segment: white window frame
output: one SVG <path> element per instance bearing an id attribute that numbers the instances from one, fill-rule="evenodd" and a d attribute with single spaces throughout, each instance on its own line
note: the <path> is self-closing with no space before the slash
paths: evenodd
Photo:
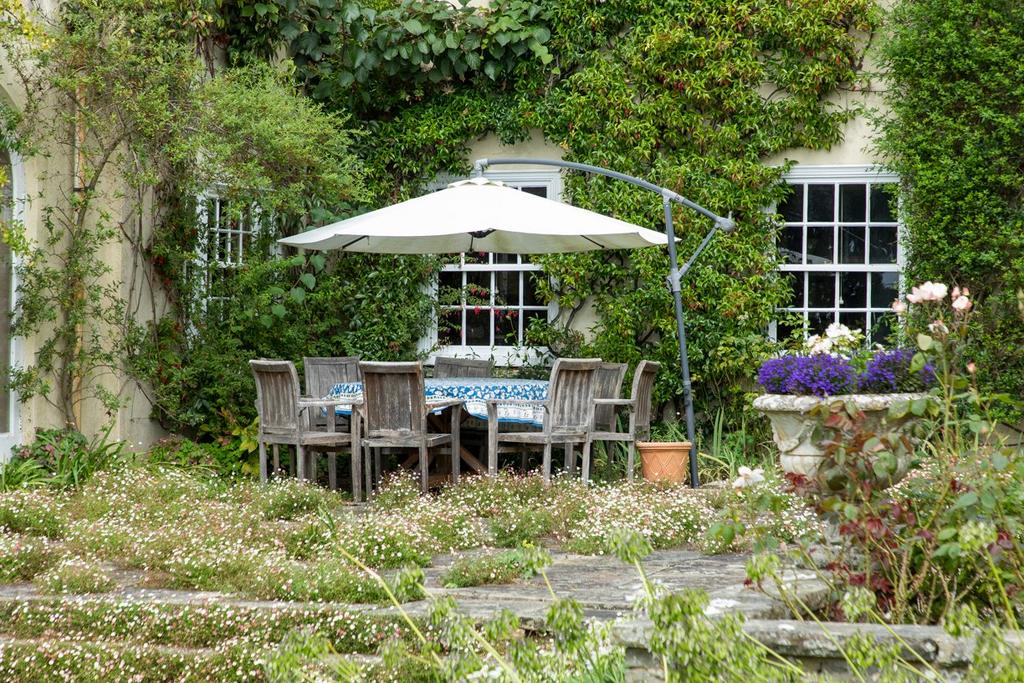
<path id="1" fill-rule="evenodd" d="M 197 205 L 197 222 L 200 227 L 200 240 L 196 247 L 196 263 L 200 270 L 200 280 L 203 294 L 202 301 L 204 309 L 207 303 L 221 298 L 209 294 L 213 267 L 223 271 L 237 268 L 243 265 L 247 245 L 258 239 L 263 229 L 262 215 L 257 206 L 252 206 L 252 220 L 247 228 L 221 227 L 221 208 L 224 200 L 214 189 L 199 195 Z M 227 258 L 210 258 L 211 246 L 218 255 L 221 235 L 228 235 L 226 254 Z M 209 209 L 214 206 L 213 226 L 211 230 Z M 219 246 L 213 248 L 214 243 Z"/>
<path id="2" fill-rule="evenodd" d="M 24 160 L 15 150 L 8 150 L 8 156 L 11 164 L 9 181 L 11 190 L 11 220 L 24 226 L 26 220 L 27 198 Z M 0 464 L 8 462 L 12 456 L 12 448 L 21 444 L 23 439 L 23 430 L 20 398 L 16 391 L 8 387 L 9 398 L 8 415 L 8 431 L 0 433 Z M 17 301 L 18 284 L 17 269 L 20 259 L 11 253 L 10 307 L 6 314 L 13 315 Z M 22 339 L 13 335 L 10 339 L 8 363 L 11 368 L 20 367 L 22 356 Z"/>
<path id="3" fill-rule="evenodd" d="M 517 366 L 539 362 L 547 356 L 547 349 L 498 344 L 488 345 L 475 345 L 463 344 L 439 346 L 438 323 L 436 318 L 428 335 L 420 343 L 420 351 L 430 351 L 429 358 L 430 363 L 438 356 L 470 358 L 493 358 L 496 365 Z M 548 198 L 561 202 L 563 187 L 561 172 L 554 170 L 486 171 L 483 176 L 515 187 L 546 187 Z M 520 272 L 525 279 L 529 273 L 542 272 L 542 268 L 536 263 L 464 263 L 464 255 L 459 255 L 460 262 L 443 266 L 441 271 L 466 273 L 481 272 Z M 524 308 L 521 299 L 516 307 L 499 306 L 499 308 L 512 308 L 518 311 L 519 337 L 525 334 L 523 310 L 546 310 L 548 322 L 555 319 L 558 313 L 555 303 L 544 306 L 529 306 Z M 451 176 L 442 176 L 428 186 L 428 190 L 440 189 L 459 179 Z M 432 285 L 431 294 L 436 298 L 437 292 L 437 283 Z M 466 326 L 464 317 L 461 333 L 465 339 Z M 493 306 L 495 292 L 491 289 L 490 300 Z M 463 310 L 474 308 L 466 303 L 462 305 Z M 490 332 L 493 340 L 493 328 Z"/>
<path id="4" fill-rule="evenodd" d="M 897 210 L 895 222 L 872 221 L 868 211 L 863 222 L 840 221 L 839 205 L 840 199 L 839 186 L 845 184 L 894 184 L 900 181 L 896 174 L 865 165 L 822 165 L 818 166 L 798 166 L 784 176 L 782 181 L 788 184 L 833 184 L 836 188 L 834 193 L 833 221 L 807 221 L 807 205 L 809 192 L 805 189 L 803 196 L 802 220 L 798 222 L 783 222 L 786 226 L 833 227 L 833 251 L 831 263 L 780 263 L 779 272 L 813 273 L 818 272 L 836 273 L 832 307 L 809 307 L 809 286 L 806 278 L 803 287 L 803 300 L 799 307 L 782 307 L 779 312 L 798 313 L 803 315 L 805 322 L 804 335 L 808 334 L 807 321 L 810 313 L 833 313 L 833 320 L 839 320 L 839 312 L 864 313 L 869 328 L 875 316 L 888 311 L 888 302 L 884 307 L 872 305 L 872 277 L 867 277 L 864 306 L 841 306 L 841 273 L 898 273 L 897 291 L 903 291 L 903 278 L 905 233 Z M 870 229 L 872 225 L 896 228 L 896 263 L 870 264 Z M 865 226 L 865 263 L 840 263 L 840 224 Z M 807 229 L 803 233 L 801 260 L 807 260 Z M 768 330 L 770 338 L 777 339 L 777 321 L 772 321 Z"/>

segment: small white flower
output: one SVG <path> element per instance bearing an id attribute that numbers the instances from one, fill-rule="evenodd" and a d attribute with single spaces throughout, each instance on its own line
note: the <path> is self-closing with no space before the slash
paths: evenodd
<path id="1" fill-rule="evenodd" d="M 739 477 L 732 483 L 732 487 L 735 489 L 751 486 L 764 481 L 763 468 L 752 469 L 742 465 L 738 470 Z"/>
<path id="2" fill-rule="evenodd" d="M 914 303 L 919 303 L 931 301 L 941 301 L 947 296 L 947 285 L 940 283 L 934 283 L 930 281 L 926 281 L 925 283 L 917 287 L 912 288 L 912 292 L 906 297 L 909 302 Z"/>

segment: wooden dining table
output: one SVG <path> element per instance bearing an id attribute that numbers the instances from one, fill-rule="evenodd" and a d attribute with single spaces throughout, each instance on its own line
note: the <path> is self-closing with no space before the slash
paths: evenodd
<path id="1" fill-rule="evenodd" d="M 429 378 L 424 380 L 424 392 L 428 407 L 431 402 L 452 399 L 464 400 L 463 411 L 464 419 L 473 418 L 484 421 L 488 420 L 487 401 L 500 401 L 547 400 L 549 381 L 543 380 L 508 378 L 484 378 L 456 377 L 452 378 Z M 499 404 L 497 410 L 497 422 L 542 428 L 544 419 L 544 408 L 540 405 L 525 405 L 521 404 Z M 325 398 L 338 401 L 336 415 L 351 415 L 351 404 L 362 402 L 362 382 L 347 382 L 336 384 Z M 486 465 L 464 447 L 460 449 L 463 461 L 478 473 L 486 473 Z M 436 419 L 433 413 L 430 417 Z"/>

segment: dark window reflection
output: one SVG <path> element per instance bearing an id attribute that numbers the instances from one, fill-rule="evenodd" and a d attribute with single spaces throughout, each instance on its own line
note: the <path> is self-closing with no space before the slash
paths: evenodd
<path id="1" fill-rule="evenodd" d="M 871 274 L 871 306 L 879 308 L 888 308 L 898 296 L 899 276 L 898 272 L 877 272 Z"/>
<path id="2" fill-rule="evenodd" d="M 804 274 L 796 272 L 786 272 L 784 276 L 792 292 L 789 306 L 796 308 L 803 308 L 804 292 Z"/>
<path id="3" fill-rule="evenodd" d="M 808 335 L 818 334 L 822 334 L 829 325 L 834 322 L 834 314 L 831 312 L 808 312 Z"/>
<path id="4" fill-rule="evenodd" d="M 865 184 L 848 184 L 840 186 L 840 221 L 849 222 L 865 222 L 866 211 L 867 190 Z"/>
<path id="5" fill-rule="evenodd" d="M 835 274 L 831 272 L 818 273 L 812 272 L 808 274 L 808 307 L 815 308 L 834 307 L 835 303 Z"/>
<path id="6" fill-rule="evenodd" d="M 829 222 L 834 220 L 834 195 L 835 189 L 834 185 L 830 184 L 825 185 L 812 184 L 808 186 L 808 213 L 807 220 L 813 222 L 825 221 Z"/>
<path id="7" fill-rule="evenodd" d="M 840 273 L 840 306 L 850 308 L 855 308 L 866 307 L 867 297 L 867 273 Z"/>
<path id="8" fill-rule="evenodd" d="M 840 263 L 856 263 L 860 264 L 865 262 L 865 235 L 866 231 L 864 227 L 859 227 L 841 226 L 839 230 L 840 232 Z"/>
<path id="9" fill-rule="evenodd" d="M 491 345 L 490 325 L 491 321 L 491 313 L 490 309 L 484 308 L 466 308 L 466 343 L 469 345 Z"/>
<path id="10" fill-rule="evenodd" d="M 807 263 L 814 264 L 833 263 L 833 248 L 834 232 L 831 226 L 825 227 L 807 227 Z"/>
<path id="11" fill-rule="evenodd" d="M 845 325 L 852 330 L 866 330 L 866 313 L 844 312 L 840 312 L 839 317 L 839 322 Z"/>
<path id="12" fill-rule="evenodd" d="M 792 192 L 780 203 L 778 210 L 786 222 L 801 222 L 803 219 L 803 201 L 804 189 L 803 185 L 788 186 Z"/>
<path id="13" fill-rule="evenodd" d="M 886 184 L 876 184 L 871 186 L 870 202 L 871 206 L 870 213 L 870 218 L 872 222 L 896 222 L 895 198 L 893 193 L 897 187 L 897 183 L 888 183 Z"/>
<path id="14" fill-rule="evenodd" d="M 871 236 L 870 263 L 896 263 L 897 259 L 897 227 L 889 227 L 871 226 Z"/>
<path id="15" fill-rule="evenodd" d="M 782 229 L 779 239 L 779 247 L 782 258 L 789 263 L 802 263 L 803 235 L 803 228 L 800 226 L 787 226 Z"/>

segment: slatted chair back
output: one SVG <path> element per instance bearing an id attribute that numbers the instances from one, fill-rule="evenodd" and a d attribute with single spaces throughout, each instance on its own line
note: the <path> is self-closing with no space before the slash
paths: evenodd
<path id="1" fill-rule="evenodd" d="M 493 359 L 469 359 L 445 357 L 438 356 L 435 360 L 433 376 L 437 378 L 445 378 L 472 377 L 485 378 L 493 376 Z"/>
<path id="2" fill-rule="evenodd" d="M 603 363 L 595 373 L 594 384 L 594 399 L 618 399 L 621 395 L 622 386 L 628 367 L 626 363 Z M 594 428 L 598 431 L 613 431 L 615 426 L 616 412 L 614 406 L 606 405 L 596 405 L 594 411 Z"/>
<path id="3" fill-rule="evenodd" d="M 296 431 L 299 427 L 298 402 L 300 391 L 298 376 L 294 365 L 291 361 L 268 360 L 250 360 L 250 366 L 255 379 L 257 392 L 257 406 L 261 431 L 265 433 L 288 433 Z"/>
<path id="4" fill-rule="evenodd" d="M 359 367 L 362 375 L 364 404 L 363 411 L 366 421 L 367 435 L 371 437 L 385 436 L 409 436 L 423 432 L 426 411 L 422 363 L 416 362 L 360 362 Z"/>
<path id="5" fill-rule="evenodd" d="M 652 397 L 653 387 L 661 364 L 654 361 L 642 360 L 637 366 L 634 374 L 631 397 L 634 403 L 634 435 L 641 438 L 645 438 L 649 435 L 652 413 Z"/>
<path id="6" fill-rule="evenodd" d="M 342 383 L 356 382 L 360 381 L 359 362 L 359 357 L 303 357 L 304 367 L 306 395 L 318 398 L 327 396 L 335 385 Z"/>
<path id="7" fill-rule="evenodd" d="M 586 431 L 590 429 L 593 414 L 594 386 L 594 377 L 601 364 L 600 359 L 575 359 L 561 358 L 554 361 L 549 384 L 548 410 L 545 420 L 545 430 L 549 432 L 566 431 Z"/>

